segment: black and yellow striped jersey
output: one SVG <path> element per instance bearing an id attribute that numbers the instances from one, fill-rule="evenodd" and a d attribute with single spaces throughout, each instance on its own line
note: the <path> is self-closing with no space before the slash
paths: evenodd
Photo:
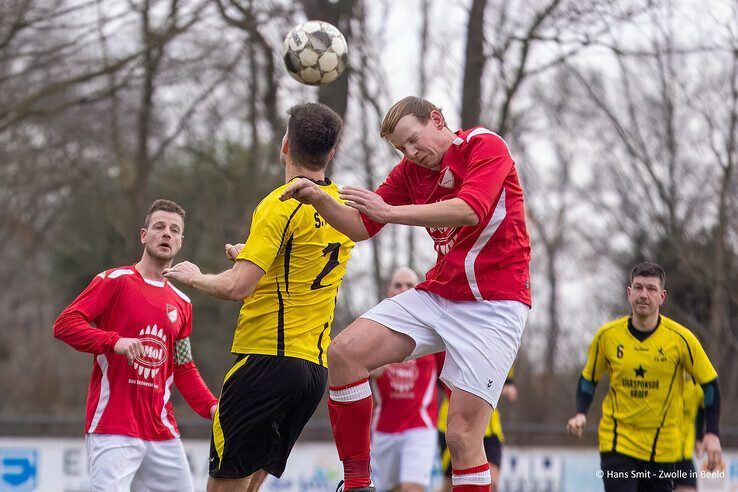
<path id="1" fill-rule="evenodd" d="M 641 460 L 661 462 L 674 462 L 682 459 L 682 438 L 681 431 L 685 380 L 683 376 L 685 370 L 699 384 L 705 384 L 715 379 L 717 374 L 700 343 L 691 331 L 665 316 L 660 316 L 659 324 L 653 332 L 640 342 L 629 330 L 630 317 L 624 317 L 604 325 L 597 332 L 589 348 L 588 360 L 582 373 L 584 379 L 594 382 L 599 381 L 605 372 L 609 372 L 610 386 L 602 405 L 603 416 L 599 428 L 599 448 L 601 452 L 615 451 Z"/>
<path id="2" fill-rule="evenodd" d="M 239 314 L 232 347 L 232 353 L 287 356 L 301 358 L 323 366 L 327 365 L 326 354 L 338 291 L 354 244 L 350 239 L 327 224 L 312 206 L 303 204 L 295 200 L 280 201 L 279 197 L 288 184 L 276 189 L 260 202 L 254 211 L 250 233 L 237 259 L 251 261 L 265 271 L 251 296 L 245 299 Z M 329 181 L 320 188 L 338 200 L 339 194 L 337 186 Z"/>

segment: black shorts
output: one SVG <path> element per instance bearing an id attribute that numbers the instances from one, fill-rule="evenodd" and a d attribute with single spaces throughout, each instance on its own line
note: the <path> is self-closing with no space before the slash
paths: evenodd
<path id="1" fill-rule="evenodd" d="M 327 368 L 299 358 L 263 355 L 241 355 L 226 375 L 213 428 L 211 440 L 209 472 L 211 477 L 233 479 L 244 478 L 262 469 L 277 477 L 282 475 L 290 452 L 304 427 L 313 414 L 324 394 L 327 381 Z"/>
<path id="2" fill-rule="evenodd" d="M 675 463 L 676 473 L 674 480 L 674 486 L 688 486 L 696 488 L 697 482 L 697 473 L 692 459 L 686 459 Z"/>
<path id="3" fill-rule="evenodd" d="M 502 444 L 498 437 L 494 435 L 487 437 L 485 437 L 483 442 L 487 461 L 495 465 L 499 468 L 501 466 L 502 448 Z M 448 477 L 452 477 L 452 470 L 445 439 L 445 433 L 438 431 L 438 444 L 441 451 L 441 459 L 444 475 Z"/>
<path id="4" fill-rule="evenodd" d="M 664 492 L 673 490 L 673 479 L 675 468 L 675 463 L 660 463 L 641 460 L 615 452 L 601 452 L 601 469 L 605 492 Z"/>

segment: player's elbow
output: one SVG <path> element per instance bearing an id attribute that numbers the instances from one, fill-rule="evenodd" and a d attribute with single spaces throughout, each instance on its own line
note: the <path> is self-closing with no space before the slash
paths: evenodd
<path id="1" fill-rule="evenodd" d="M 65 336 L 68 331 L 67 325 L 68 327 L 67 317 L 62 314 L 55 321 L 53 325 L 53 334 L 55 338 L 61 341 L 65 341 Z"/>
<path id="2" fill-rule="evenodd" d="M 358 230 L 352 231 L 348 234 L 346 235 L 354 242 L 358 242 L 366 240 L 370 238 L 370 236 L 366 230 L 366 229 L 362 230 Z"/>
<path id="3" fill-rule="evenodd" d="M 479 217 L 473 208 L 464 200 L 457 197 L 457 198 L 453 200 L 455 207 L 455 212 L 457 223 L 455 226 L 476 226 L 479 222 Z"/>
<path id="4" fill-rule="evenodd" d="M 241 301 L 250 296 L 253 292 L 256 285 L 252 285 L 248 282 L 235 278 L 228 283 L 228 284 L 224 294 L 227 300 L 236 301 Z"/>
<path id="5" fill-rule="evenodd" d="M 63 330 L 61 326 L 60 320 L 59 318 L 54 322 L 53 327 L 53 334 L 56 339 L 61 339 L 62 334 Z"/>
<path id="6" fill-rule="evenodd" d="M 461 211 L 460 216 L 460 222 L 463 222 L 459 225 L 468 226 L 476 226 L 479 222 L 479 218 L 474 210 L 470 207 L 464 203 L 464 207 Z"/>
<path id="7" fill-rule="evenodd" d="M 224 297 L 228 300 L 235 301 L 241 301 L 250 295 L 250 291 L 242 286 L 237 284 L 228 287 L 224 293 Z"/>

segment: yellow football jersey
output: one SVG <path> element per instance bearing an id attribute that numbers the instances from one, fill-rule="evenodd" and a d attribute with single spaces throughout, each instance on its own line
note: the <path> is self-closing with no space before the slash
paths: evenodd
<path id="1" fill-rule="evenodd" d="M 641 342 L 629 332 L 630 317 L 624 317 L 602 326 L 596 334 L 589 348 L 588 360 L 581 374 L 586 380 L 598 382 L 605 371 L 609 372 L 610 387 L 602 405 L 602 417 L 599 428 L 599 448 L 600 452 L 615 451 L 641 460 L 661 462 L 674 462 L 682 459 L 681 425 L 683 413 L 684 371 L 690 374 L 698 384 L 705 384 L 715 379 L 717 374 L 700 343 L 691 331 L 665 316 L 661 316 L 658 327 Z"/>
<path id="2" fill-rule="evenodd" d="M 288 356 L 301 358 L 323 366 L 327 365 L 326 352 L 330 339 L 330 332 L 338 290 L 346 270 L 347 262 L 354 244 L 350 239 L 327 224 L 312 206 L 303 204 L 295 200 L 280 201 L 279 197 L 288 184 L 276 189 L 260 202 L 254 212 L 249 235 L 237 259 L 251 261 L 265 271 L 251 296 L 245 299 L 239 314 L 232 347 L 232 353 Z M 329 181 L 320 188 L 338 200 L 339 194 L 337 186 Z"/>
<path id="3" fill-rule="evenodd" d="M 684 404 L 683 409 L 683 418 L 681 430 L 683 441 L 682 459 L 691 459 L 694 451 L 696 436 L 696 426 L 695 422 L 699 409 L 703 406 L 704 392 L 701 386 L 693 381 L 691 377 L 685 380 Z"/>

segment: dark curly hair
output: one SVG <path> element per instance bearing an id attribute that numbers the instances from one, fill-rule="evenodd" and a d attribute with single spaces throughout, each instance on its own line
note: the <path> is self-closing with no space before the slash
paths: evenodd
<path id="1" fill-rule="evenodd" d="M 341 117 L 329 107 L 320 103 L 306 103 L 296 105 L 288 110 L 289 117 L 287 134 L 290 156 L 297 165 L 313 171 L 320 171 L 327 166 L 330 152 L 335 146 L 341 133 L 343 124 Z"/>

